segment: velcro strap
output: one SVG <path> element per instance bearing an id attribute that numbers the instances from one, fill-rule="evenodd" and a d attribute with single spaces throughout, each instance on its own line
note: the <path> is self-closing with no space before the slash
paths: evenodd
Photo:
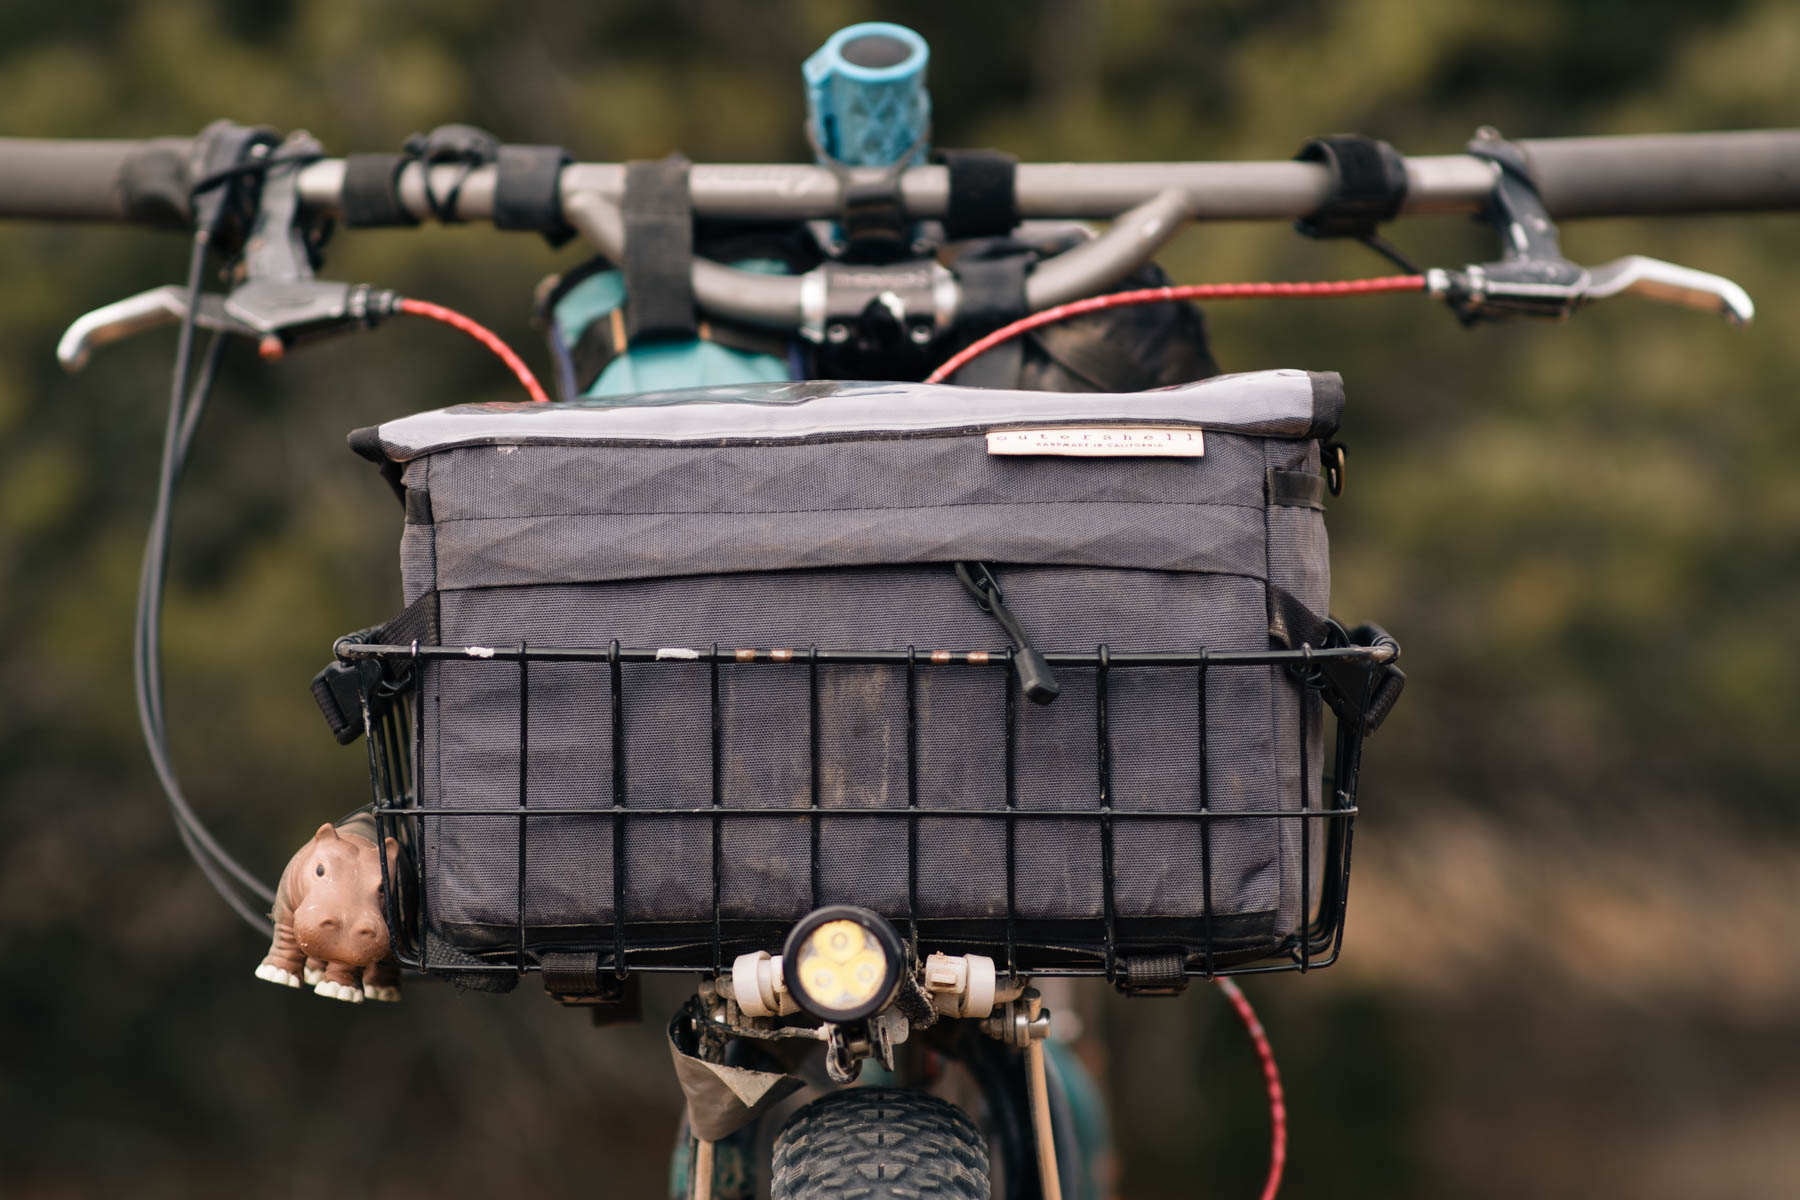
<path id="1" fill-rule="evenodd" d="M 689 161 L 678 154 L 659 161 L 632 161 L 627 164 L 623 214 L 626 238 L 623 270 L 629 302 L 625 326 L 628 337 L 692 337 L 696 331 L 692 285 L 693 223 L 688 184 Z"/>
<path id="2" fill-rule="evenodd" d="M 1284 588 L 1272 585 L 1268 590 L 1269 636 L 1279 645 L 1291 649 L 1307 646 L 1317 649 L 1342 644 L 1342 630 L 1332 622 L 1314 613 L 1296 596 Z"/>
<path id="3" fill-rule="evenodd" d="M 404 520 L 406 524 L 424 525 L 433 523 L 433 511 L 429 491 L 421 488 L 404 488 L 403 502 L 404 512 Z"/>
<path id="4" fill-rule="evenodd" d="M 539 955 L 542 981 L 547 992 L 558 998 L 590 997 L 597 996 L 601 990 L 599 980 L 599 955 L 594 952 L 575 952 L 549 951 Z"/>
<path id="5" fill-rule="evenodd" d="M 1321 207 L 1296 222 L 1296 229 L 1314 238 L 1368 237 L 1379 224 L 1395 217 L 1407 193 L 1408 183 L 1404 158 L 1389 144 L 1362 135 L 1344 134 L 1312 139 L 1295 155 L 1297 161 L 1322 163 L 1331 171 L 1334 182 L 1332 194 Z"/>
<path id="6" fill-rule="evenodd" d="M 560 174 L 571 158 L 563 147 L 540 145 L 502 145 L 495 160 L 497 172 L 493 216 L 495 228 L 506 230 L 536 230 L 553 246 L 559 246 L 575 235 L 564 219 L 560 191 Z"/>
<path id="7" fill-rule="evenodd" d="M 1024 281 L 1035 258 L 1029 251 L 991 256 L 964 253 L 951 267 L 961 289 L 958 328 L 972 335 L 984 334 L 1028 313 Z M 1024 339 L 1014 338 L 983 354 L 958 371 L 952 382 L 962 386 L 1001 388 L 1018 386 L 1023 354 Z"/>
<path id="8" fill-rule="evenodd" d="M 954 239 L 1004 235 L 1017 226 L 1019 218 L 1016 200 L 1016 157 L 991 150 L 942 150 L 933 156 L 948 168 L 949 188 L 945 226 L 947 237 Z"/>
<path id="9" fill-rule="evenodd" d="M 423 594 L 399 614 L 385 624 L 372 630 L 364 641 L 372 644 L 407 645 L 416 641 L 423 645 L 435 644 L 438 638 L 439 620 L 438 595 L 434 590 Z"/>
<path id="10" fill-rule="evenodd" d="M 340 204 L 341 213 L 346 226 L 356 228 L 412 226 L 420 222 L 404 206 L 399 195 L 399 175 L 409 157 L 399 154 L 353 154 L 346 157 Z"/>
<path id="11" fill-rule="evenodd" d="M 1270 468 L 1266 471 L 1266 491 L 1268 503 L 1272 505 L 1303 507 L 1323 511 L 1326 488 L 1326 478 L 1314 471 Z"/>
<path id="12" fill-rule="evenodd" d="M 909 222 L 900 189 L 898 175 L 890 172 L 878 180 L 847 181 L 843 187 L 840 223 L 846 242 L 845 256 L 848 261 L 873 263 L 890 262 L 902 258 L 909 247 Z"/>

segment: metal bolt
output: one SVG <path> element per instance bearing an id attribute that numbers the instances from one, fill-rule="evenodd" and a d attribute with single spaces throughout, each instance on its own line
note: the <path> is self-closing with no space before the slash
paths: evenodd
<path id="1" fill-rule="evenodd" d="M 910 340 L 916 345 L 923 346 L 929 344 L 933 337 L 933 331 L 930 326 L 922 323 L 913 325 L 909 331 Z"/>
<path id="2" fill-rule="evenodd" d="M 834 322 L 827 326 L 826 333 L 826 340 L 833 344 L 842 344 L 848 341 L 850 334 L 850 330 L 846 324 L 839 322 Z"/>

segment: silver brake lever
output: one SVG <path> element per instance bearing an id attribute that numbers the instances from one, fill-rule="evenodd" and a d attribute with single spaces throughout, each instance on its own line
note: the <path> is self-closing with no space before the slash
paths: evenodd
<path id="1" fill-rule="evenodd" d="M 106 305 L 83 315 L 68 327 L 57 345 L 57 357 L 63 368 L 72 374 L 84 368 L 94 348 L 165 325 L 179 322 L 185 315 L 189 301 L 188 289 L 178 285 L 164 285 Z M 222 296 L 211 294 L 202 295 L 197 322 L 210 329 L 245 332 L 241 324 L 226 313 Z"/>
<path id="2" fill-rule="evenodd" d="M 1622 294 L 1632 294 L 1724 315 L 1734 325 L 1742 326 L 1751 323 L 1755 310 L 1753 302 L 1744 289 L 1727 278 L 1644 256 L 1632 255 L 1587 270 L 1588 280 L 1582 291 L 1585 299 L 1601 299 Z"/>

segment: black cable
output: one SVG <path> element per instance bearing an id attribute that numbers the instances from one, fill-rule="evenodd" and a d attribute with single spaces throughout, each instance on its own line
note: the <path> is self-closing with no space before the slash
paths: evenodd
<path id="1" fill-rule="evenodd" d="M 265 173 L 281 166 L 304 166 L 321 160 L 323 155 L 316 152 L 304 152 L 285 155 L 274 155 L 237 164 L 202 177 L 190 188 L 190 199 L 236 179 Z"/>
<path id="2" fill-rule="evenodd" d="M 171 499 L 185 465 L 201 417 L 205 411 L 227 336 L 221 333 L 211 339 L 199 379 L 188 392 L 170 487 Z M 155 646 L 146 633 L 142 621 L 149 591 L 154 583 L 157 592 L 156 605 L 160 610 L 161 582 L 149 579 L 152 544 L 147 541 L 145 559 L 140 574 L 138 625 L 135 631 L 134 654 L 143 654 L 145 646 Z M 148 693 L 152 719 L 166 744 L 166 729 L 160 684 Z M 153 520 L 151 532 L 158 558 L 166 561 L 169 522 L 166 518 L 160 525 Z"/>
<path id="3" fill-rule="evenodd" d="M 1402 252 L 1377 233 L 1372 232 L 1357 238 L 1359 242 L 1396 265 L 1408 274 L 1422 274 L 1423 270 Z"/>
<path id="4" fill-rule="evenodd" d="M 190 391 L 188 405 L 179 437 L 178 454 L 178 472 L 184 468 L 213 387 L 219 366 L 230 335 L 219 331 L 210 339 L 200 375 Z"/>
<path id="5" fill-rule="evenodd" d="M 204 875 L 233 911 L 260 933 L 269 933 L 269 919 L 254 912 L 221 871 L 264 904 L 273 904 L 273 890 L 236 862 L 199 820 L 183 794 L 169 759 L 164 721 L 160 653 L 161 604 L 168 563 L 169 530 L 175 486 L 207 399 L 200 387 L 191 399 L 188 393 L 208 238 L 201 230 L 196 235 L 188 270 L 189 303 L 179 333 L 156 499 L 141 572 L 134 643 L 134 685 L 140 724 L 152 765 L 168 799 L 182 840 Z M 210 391 L 220 351 L 210 349 L 199 383 Z"/>

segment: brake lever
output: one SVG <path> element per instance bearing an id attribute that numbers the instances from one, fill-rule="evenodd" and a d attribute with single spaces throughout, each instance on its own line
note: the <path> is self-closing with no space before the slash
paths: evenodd
<path id="1" fill-rule="evenodd" d="M 1571 263 L 1518 260 L 1467 267 L 1459 271 L 1432 269 L 1426 273 L 1427 291 L 1435 298 L 1445 300 L 1466 325 L 1487 318 L 1515 315 L 1554 319 L 1565 318 L 1582 305 L 1619 295 L 1634 295 L 1720 314 L 1735 326 L 1746 326 L 1754 318 L 1755 304 L 1741 286 L 1724 277 L 1635 254 L 1589 269 Z"/>
<path id="2" fill-rule="evenodd" d="M 189 306 L 189 289 L 178 285 L 164 285 L 100 307 L 76 319 L 64 333 L 58 343 L 56 353 L 60 364 L 70 374 L 85 368 L 94 348 L 182 320 Z M 196 321 L 203 327 L 217 331 L 246 332 L 232 327 L 235 323 L 225 313 L 223 297 L 209 294 L 202 297 Z"/>
<path id="3" fill-rule="evenodd" d="M 1747 326 L 1755 316 L 1755 304 L 1742 287 L 1725 277 L 1643 256 L 1631 255 L 1591 269 L 1582 300 L 1595 300 L 1623 294 L 1634 294 L 1669 303 L 1720 313 L 1736 326 Z"/>
<path id="4" fill-rule="evenodd" d="M 289 348 L 335 333 L 370 328 L 399 308 L 397 293 L 365 284 L 348 284 L 308 279 L 277 281 L 252 279 L 225 295 L 205 292 L 200 299 L 195 322 L 208 330 L 255 339 L 264 358 L 277 359 Z M 185 317 L 189 303 L 188 288 L 168 284 L 98 308 L 73 321 L 58 342 L 57 358 L 70 374 L 82 370 L 97 347 L 166 325 L 178 323 Z"/>

